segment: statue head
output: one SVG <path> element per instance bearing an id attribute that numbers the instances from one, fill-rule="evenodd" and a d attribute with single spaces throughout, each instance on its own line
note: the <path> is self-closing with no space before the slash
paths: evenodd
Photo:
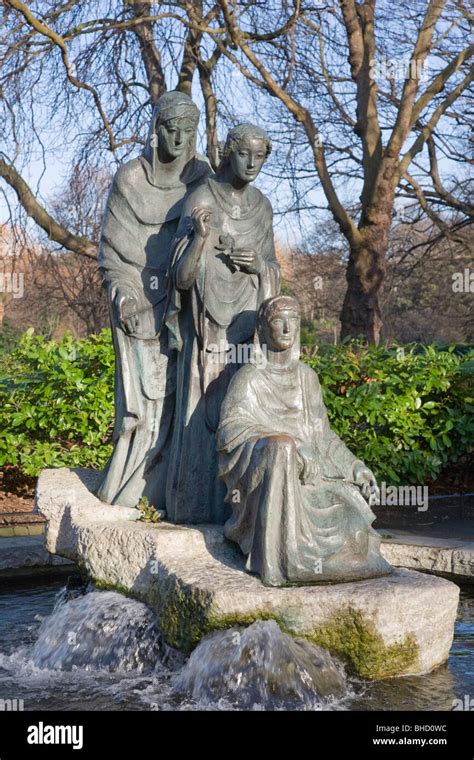
<path id="1" fill-rule="evenodd" d="M 183 93 L 172 91 L 165 94 L 159 98 L 154 108 L 149 139 L 150 148 L 157 149 L 161 163 L 169 163 L 184 155 L 191 159 L 195 152 L 196 133 L 199 119 L 199 110 L 191 98 Z M 152 154 L 157 154 L 155 149 Z"/>
<path id="2" fill-rule="evenodd" d="M 266 299 L 261 305 L 257 317 L 257 328 L 259 340 L 261 347 L 265 346 L 267 351 L 280 352 L 295 348 L 294 357 L 299 358 L 300 305 L 297 300 L 290 296 L 280 295 Z"/>
<path id="3" fill-rule="evenodd" d="M 222 174 L 225 168 L 230 166 L 234 175 L 243 182 L 247 183 L 253 181 L 258 175 L 265 161 L 270 154 L 272 149 L 271 141 L 265 131 L 251 123 L 242 123 L 231 129 L 228 133 L 221 160 L 217 173 Z"/>

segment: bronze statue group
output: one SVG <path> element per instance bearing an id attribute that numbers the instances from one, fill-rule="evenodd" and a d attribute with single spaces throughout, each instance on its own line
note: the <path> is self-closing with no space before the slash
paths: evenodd
<path id="1" fill-rule="evenodd" d="M 351 453 L 329 425 L 316 372 L 300 361 L 300 309 L 296 299 L 280 295 L 280 270 L 275 255 L 271 202 L 252 184 L 271 152 L 271 140 L 261 128 L 244 122 L 229 131 L 216 173 L 195 149 L 199 110 L 189 96 L 171 91 L 157 101 L 143 155 L 120 166 L 110 190 L 101 235 L 99 262 L 107 292 L 116 359 L 114 450 L 97 495 L 106 503 L 134 507 L 143 496 L 172 523 L 224 525 L 225 536 L 240 546 L 249 572 L 258 574 L 266 585 L 276 586 L 357 580 L 387 574 L 392 570 L 379 553 L 380 540 L 371 526 L 374 516 L 367 503 L 377 489 L 373 473 Z"/>

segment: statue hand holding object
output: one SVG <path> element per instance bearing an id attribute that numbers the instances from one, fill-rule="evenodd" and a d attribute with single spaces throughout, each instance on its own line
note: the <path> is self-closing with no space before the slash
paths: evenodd
<path id="1" fill-rule="evenodd" d="M 261 267 L 261 263 L 254 250 L 247 249 L 234 249 L 229 253 L 229 257 L 234 266 L 239 267 L 241 271 L 244 271 L 250 274 L 259 274 Z"/>
<path id="2" fill-rule="evenodd" d="M 250 274 L 259 274 L 261 270 L 261 261 L 254 250 L 245 248 L 235 248 L 235 242 L 233 237 L 229 234 L 219 235 L 219 245 L 215 245 L 216 249 L 220 251 L 227 256 L 230 269 L 244 271 Z"/>
<path id="3" fill-rule="evenodd" d="M 135 297 L 128 291 L 120 288 L 117 292 L 115 301 L 117 306 L 118 319 L 121 327 L 126 334 L 131 335 L 139 331 L 139 318 L 136 312 L 138 307 Z"/>

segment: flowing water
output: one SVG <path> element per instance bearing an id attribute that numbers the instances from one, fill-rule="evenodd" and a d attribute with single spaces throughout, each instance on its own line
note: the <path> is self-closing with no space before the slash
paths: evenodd
<path id="1" fill-rule="evenodd" d="M 463 703 L 474 693 L 474 589 L 462 591 L 454 642 L 448 663 L 428 675 L 367 682 L 347 675 L 342 664 L 321 648 L 287 637 L 273 621 L 258 622 L 248 627 L 216 632 L 205 638 L 188 659 L 161 643 L 152 613 L 145 605 L 113 592 L 64 588 L 64 580 L 0 586 L 0 700 L 23 700 L 24 710 L 196 710 L 250 710 L 286 709 L 308 710 L 452 710 L 458 699 Z"/>

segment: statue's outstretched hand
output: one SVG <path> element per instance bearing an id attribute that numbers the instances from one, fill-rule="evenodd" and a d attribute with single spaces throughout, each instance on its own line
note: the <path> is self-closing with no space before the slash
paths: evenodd
<path id="1" fill-rule="evenodd" d="M 316 452 L 311 447 L 306 444 L 299 444 L 297 447 L 297 454 L 299 477 L 303 484 L 307 484 L 314 483 L 319 474 L 319 466 L 316 457 Z"/>
<path id="2" fill-rule="evenodd" d="M 202 207 L 195 207 L 191 213 L 191 219 L 194 231 L 196 236 L 205 239 L 208 237 L 210 230 L 210 224 L 212 216 L 212 211 L 210 208 Z"/>
<path id="3" fill-rule="evenodd" d="M 380 496 L 380 492 L 376 482 L 375 476 L 372 472 L 364 463 L 358 461 L 354 463 L 353 472 L 354 483 L 359 486 L 362 494 L 367 501 L 371 504 L 377 503 Z"/>

